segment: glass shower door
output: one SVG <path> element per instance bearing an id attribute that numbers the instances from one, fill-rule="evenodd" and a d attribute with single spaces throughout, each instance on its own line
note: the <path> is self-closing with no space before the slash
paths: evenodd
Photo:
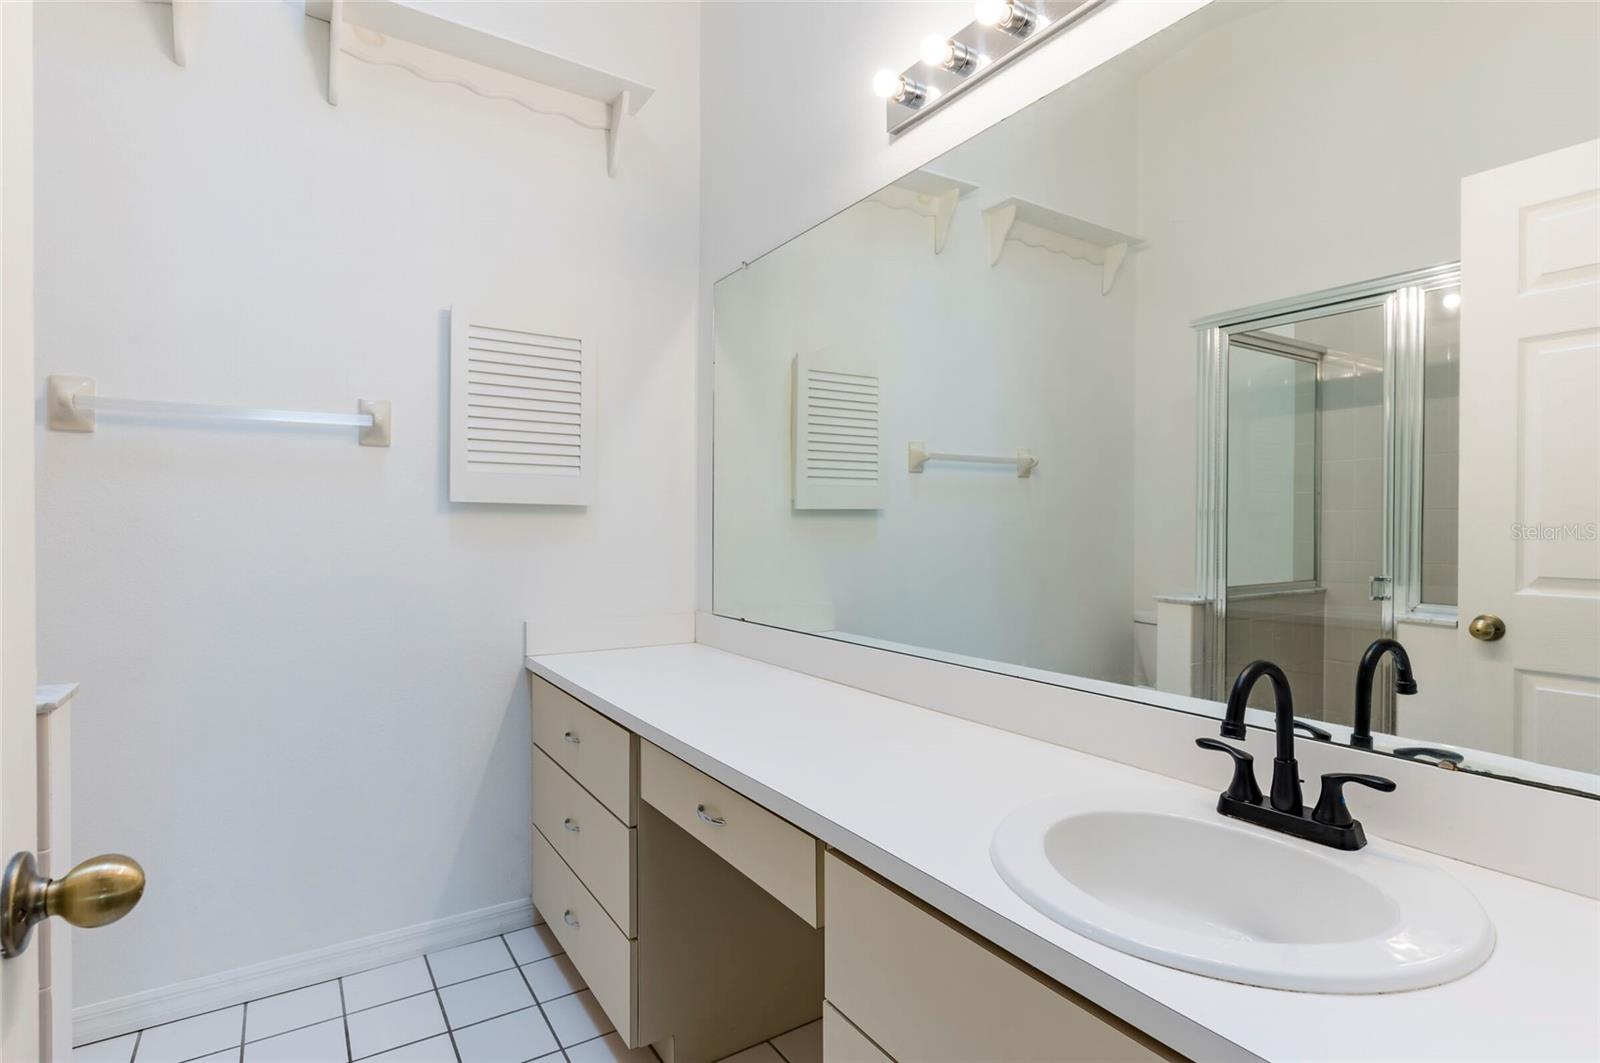
<path id="1" fill-rule="evenodd" d="M 1297 714 L 1319 718 L 1323 687 L 1321 602 L 1318 586 L 1318 518 L 1316 501 L 1318 369 L 1315 353 L 1286 336 L 1263 333 L 1231 336 L 1229 351 L 1227 461 L 1227 590 L 1225 671 L 1230 678 L 1251 660 L 1270 659 L 1285 669 L 1296 696 Z M 1252 694 L 1251 705 L 1271 706 L 1271 690 L 1263 683 Z"/>
<path id="2" fill-rule="evenodd" d="M 1385 433 L 1386 310 L 1382 300 L 1355 307 L 1315 311 L 1256 330 L 1228 334 L 1227 418 L 1226 569 L 1223 636 L 1225 681 L 1254 659 L 1271 659 L 1288 673 L 1298 716 L 1349 724 L 1353 719 L 1355 667 L 1365 646 L 1386 632 Z M 1272 693 L 1264 684 L 1252 693 L 1251 705 L 1268 709 Z M 1379 722 L 1390 718 L 1381 694 L 1374 702 Z"/>
<path id="3" fill-rule="evenodd" d="M 1324 631 L 1321 719 L 1348 725 L 1353 722 L 1356 667 L 1367 645 L 1388 633 L 1387 601 L 1391 586 L 1385 548 L 1386 432 L 1384 409 L 1387 363 L 1387 311 L 1381 303 L 1295 322 L 1295 335 L 1324 350 L 1319 363 L 1319 416 L 1322 445 L 1319 457 L 1320 577 Z M 1388 731 L 1394 708 L 1386 658 L 1373 700 L 1374 724 Z"/>

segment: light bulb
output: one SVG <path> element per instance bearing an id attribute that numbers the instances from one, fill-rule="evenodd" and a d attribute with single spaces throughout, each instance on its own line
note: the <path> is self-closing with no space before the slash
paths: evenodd
<path id="1" fill-rule="evenodd" d="M 1461 304 L 1461 295 L 1457 292 L 1453 291 L 1444 295 L 1441 302 L 1444 309 L 1452 311 L 1457 310 Z"/>
<path id="2" fill-rule="evenodd" d="M 920 56 L 923 62 L 932 66 L 945 66 L 949 65 L 955 54 L 954 42 L 943 36 L 935 34 L 925 37 L 921 43 Z"/>
<path id="3" fill-rule="evenodd" d="M 904 78 L 890 70 L 885 69 L 879 71 L 874 77 L 872 83 L 872 89 L 875 94 L 885 99 L 894 99 L 903 93 Z"/>
<path id="4" fill-rule="evenodd" d="M 977 0 L 974 6 L 974 19 L 981 24 L 998 28 L 1013 36 L 1024 37 L 1031 33 L 1039 23 L 1039 14 L 1020 0 Z"/>
<path id="5" fill-rule="evenodd" d="M 1010 14 L 1011 4 L 1006 0 L 978 0 L 974 5 L 974 19 L 981 24 L 988 26 L 996 26 L 1007 19 Z"/>
<path id="6" fill-rule="evenodd" d="M 901 103 L 909 107 L 920 106 L 929 96 L 929 90 L 924 86 L 889 70 L 882 70 L 873 78 L 873 88 L 875 93 L 886 100 Z"/>
<path id="7" fill-rule="evenodd" d="M 921 59 L 926 64 L 959 73 L 964 73 L 975 65 L 977 57 L 972 49 L 953 39 L 937 35 L 930 35 L 922 40 L 920 52 Z"/>

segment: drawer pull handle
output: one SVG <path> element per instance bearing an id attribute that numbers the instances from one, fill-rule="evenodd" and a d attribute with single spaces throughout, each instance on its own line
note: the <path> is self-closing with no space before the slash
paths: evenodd
<path id="1" fill-rule="evenodd" d="M 696 811 L 698 818 L 704 822 L 716 826 L 724 826 L 726 822 L 725 818 L 714 816 L 708 813 L 705 804 L 699 804 Z"/>
<path id="2" fill-rule="evenodd" d="M 574 732 L 569 730 L 563 733 L 563 740 L 574 745 L 580 744 L 581 740 Z"/>
<path id="3" fill-rule="evenodd" d="M 578 928 L 580 924 L 569 908 L 569 910 L 564 911 L 563 916 L 564 922 L 571 927 Z"/>
<path id="4" fill-rule="evenodd" d="M 565 830 L 574 833 L 579 833 L 581 829 L 575 820 L 569 817 L 564 819 L 562 824 Z"/>

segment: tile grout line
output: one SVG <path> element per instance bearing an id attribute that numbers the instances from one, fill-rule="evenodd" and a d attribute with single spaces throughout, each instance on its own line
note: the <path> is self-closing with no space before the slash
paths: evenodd
<path id="1" fill-rule="evenodd" d="M 354 1060 L 351 1044 L 348 1023 L 349 1014 L 346 1005 L 342 977 L 335 980 L 338 987 L 340 1003 L 340 1015 L 346 1047 L 346 1061 Z"/>
<path id="2" fill-rule="evenodd" d="M 450 1027 L 448 1015 L 444 1007 L 443 1002 L 436 979 L 433 974 L 428 956 L 424 954 L 423 959 L 430 981 L 433 985 L 436 1003 L 439 1008 L 442 1021 L 446 1024 L 446 1031 L 456 1063 L 461 1063 L 459 1050 L 456 1044 L 453 1032 Z"/>
<path id="3" fill-rule="evenodd" d="M 317 1026 L 328 1024 L 339 1020 L 341 1015 L 330 1016 L 297 1026 L 289 1028 L 249 1041 L 244 1042 L 245 1045 L 258 1044 Z M 415 994 L 412 996 L 418 996 L 426 994 Z"/>
<path id="4" fill-rule="evenodd" d="M 371 1060 L 378 1056 L 384 1055 L 398 1051 L 403 1048 L 408 1048 L 445 1035 L 441 1034 L 431 1034 L 412 1041 L 374 1052 L 360 1058 L 356 1063 Z"/>
<path id="5" fill-rule="evenodd" d="M 522 965 L 516 962 L 516 957 L 503 933 L 500 938 L 502 944 L 510 954 L 518 974 L 534 1000 L 541 1019 L 550 1033 L 563 1060 L 567 1060 L 564 1047 L 551 1022 L 545 1013 L 542 1003 L 534 992 Z"/>

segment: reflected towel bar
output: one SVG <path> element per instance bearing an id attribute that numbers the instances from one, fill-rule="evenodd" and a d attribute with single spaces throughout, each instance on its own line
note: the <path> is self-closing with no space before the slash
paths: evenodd
<path id="1" fill-rule="evenodd" d="M 364 446 L 388 447 L 390 443 L 391 405 L 388 400 L 358 400 L 358 411 L 353 413 L 292 410 L 184 402 L 106 397 L 96 394 L 94 378 L 76 375 L 56 374 L 48 377 L 47 422 L 49 428 L 63 431 L 94 432 L 98 412 L 209 421 L 265 422 L 354 427 L 359 429 L 358 442 Z"/>
<path id="2" fill-rule="evenodd" d="M 986 464 L 997 464 L 1015 466 L 1017 478 L 1029 478 L 1033 469 L 1038 466 L 1038 459 L 1026 449 L 1020 449 L 1013 455 L 985 455 L 939 452 L 928 451 L 923 442 L 909 442 L 908 447 L 908 469 L 911 474 L 923 473 L 928 461 L 941 461 Z"/>

